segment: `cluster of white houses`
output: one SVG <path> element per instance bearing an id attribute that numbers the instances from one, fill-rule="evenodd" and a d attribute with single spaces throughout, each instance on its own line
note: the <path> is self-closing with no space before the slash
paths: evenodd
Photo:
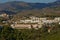
<path id="1" fill-rule="evenodd" d="M 20 28 L 18 29 L 23 28 L 21 29 L 26 28 L 31 29 L 32 28 L 39 29 L 37 28 L 42 28 L 44 24 L 47 24 L 58 23 L 60 24 L 60 17 L 57 17 L 52 20 L 53 19 L 48 19 L 44 17 L 43 18 L 39 17 L 32 16 L 26 19 L 20 19 L 20 21 L 17 21 L 12 24 L 11 25 L 12 28 Z"/>
<path id="2" fill-rule="evenodd" d="M 10 16 L 5 13 L 2 14 L 0 14 L 0 17 L 8 17 Z"/>
<path id="3" fill-rule="evenodd" d="M 49 25 L 48 30 L 49 33 L 51 29 L 51 26 L 49 26 L 53 24 L 51 23 L 56 23 L 60 24 L 60 17 L 56 17 L 53 19 L 49 19 L 46 17 L 39 17 L 31 16 L 27 18 L 25 17 L 21 19 L 22 18 L 18 19 L 20 20 L 12 21 L 11 27 L 13 28 L 22 29 L 29 29 L 33 28 L 36 29 L 44 27 L 45 25 Z M 10 15 L 8 15 L 4 13 L 5 14 L 0 14 L 0 17 L 8 18 Z M 3 21 L 3 22 L 7 23 L 4 21 Z M 10 20 L 10 22 L 11 22 L 11 21 Z"/>

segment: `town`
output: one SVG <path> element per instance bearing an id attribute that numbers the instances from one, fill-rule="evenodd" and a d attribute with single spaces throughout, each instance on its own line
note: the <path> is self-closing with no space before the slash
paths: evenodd
<path id="1" fill-rule="evenodd" d="M 23 17 L 18 20 L 14 21 L 15 20 L 11 21 L 12 20 L 12 16 L 7 14 L 0 14 L 0 19 L 3 18 L 3 20 L 0 20 L 1 23 L 9 25 L 8 24 L 9 23 L 11 24 L 9 24 L 14 30 L 14 28 L 17 29 L 33 29 L 31 28 L 38 29 L 43 27 L 47 27 L 48 28 L 48 32 L 50 32 L 52 28 L 52 26 L 55 26 L 56 24 L 60 25 L 60 17 L 56 17 L 52 19 L 48 17 L 37 17 L 35 16 Z M 0 23 L 0 25 L 1 25 L 1 24 Z"/>
<path id="2" fill-rule="evenodd" d="M 60 40 L 60 0 L 0 0 L 0 40 Z"/>

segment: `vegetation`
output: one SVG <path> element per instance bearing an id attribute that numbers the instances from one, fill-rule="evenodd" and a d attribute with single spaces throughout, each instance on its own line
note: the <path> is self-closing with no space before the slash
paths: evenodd
<path id="1" fill-rule="evenodd" d="M 60 25 L 56 26 L 51 32 L 52 33 L 48 33 L 46 30 L 46 28 L 38 29 L 39 30 L 31 29 L 13 29 L 10 27 L 6 26 L 0 27 L 0 40 L 60 40 Z M 57 25 L 57 24 L 56 23 L 56 25 Z"/>

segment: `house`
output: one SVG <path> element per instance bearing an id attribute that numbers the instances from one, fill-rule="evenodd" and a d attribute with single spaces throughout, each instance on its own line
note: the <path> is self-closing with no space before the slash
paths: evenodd
<path id="1" fill-rule="evenodd" d="M 60 21 L 60 17 L 55 17 L 54 20 L 55 22 L 59 22 Z"/>
<path id="2" fill-rule="evenodd" d="M 48 24 L 46 23 L 52 24 L 50 23 L 54 23 L 54 20 L 43 20 L 43 23 Z"/>
<path id="3" fill-rule="evenodd" d="M 11 27 L 14 28 L 20 28 L 18 29 L 29 28 L 30 30 L 31 26 L 32 25 L 27 24 L 29 25 L 25 24 L 12 24 Z"/>
<path id="4" fill-rule="evenodd" d="M 39 20 L 47 20 L 47 18 L 39 18 Z"/>
<path id="5" fill-rule="evenodd" d="M 11 24 L 12 29 L 13 28 L 22 29 L 32 29 L 30 28 L 38 29 L 38 24 L 34 23 L 36 24 L 31 24 L 28 23 L 24 24 Z"/>
<path id="6" fill-rule="evenodd" d="M 38 28 L 42 28 L 44 23 L 41 21 L 39 22 L 38 23 Z"/>
<path id="7" fill-rule="evenodd" d="M 60 21 L 58 23 L 60 26 Z"/>
<path id="8" fill-rule="evenodd" d="M 0 14 L 0 17 L 8 17 L 9 15 L 8 16 L 5 12 L 4 14 Z"/>
<path id="9" fill-rule="evenodd" d="M 20 20 L 20 23 L 31 23 L 32 20 L 28 19 L 24 19 L 26 20 Z"/>

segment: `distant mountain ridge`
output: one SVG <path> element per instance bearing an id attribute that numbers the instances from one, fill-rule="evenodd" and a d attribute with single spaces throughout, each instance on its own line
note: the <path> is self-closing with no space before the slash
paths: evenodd
<path id="1" fill-rule="evenodd" d="M 19 12 L 23 10 L 29 10 L 36 9 L 40 9 L 48 7 L 60 6 L 60 1 L 58 1 L 51 3 L 29 3 L 18 1 L 11 1 L 13 2 L 9 2 L 0 4 L 0 11 L 6 12 L 9 11 L 7 12 L 12 12 L 11 15 L 14 11 L 14 13 Z"/>

